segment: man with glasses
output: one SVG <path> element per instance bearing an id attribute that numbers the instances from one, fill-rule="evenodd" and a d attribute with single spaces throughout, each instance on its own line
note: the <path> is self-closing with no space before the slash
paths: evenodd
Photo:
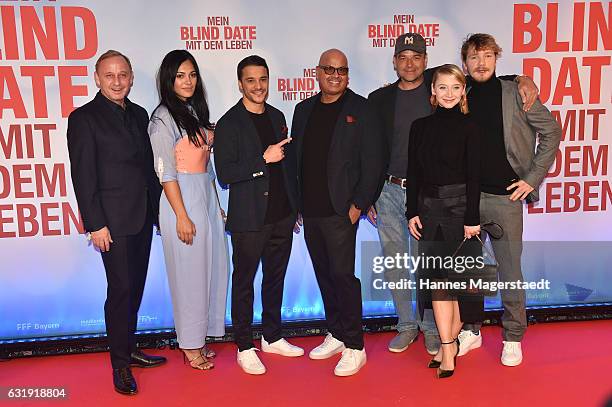
<path id="1" fill-rule="evenodd" d="M 342 352 L 342 356 L 334 371 L 337 376 L 348 376 L 357 373 L 366 362 L 366 354 L 363 342 L 361 288 L 360 281 L 355 275 L 355 251 L 357 223 L 363 212 L 373 203 L 382 171 L 382 151 L 377 141 L 366 133 L 366 99 L 348 89 L 349 73 L 347 57 L 338 49 L 329 49 L 321 55 L 316 71 L 316 76 L 321 92 L 299 103 L 295 109 L 291 134 L 296 145 L 297 159 L 298 192 L 300 196 L 300 211 L 303 217 L 304 235 L 322 297 L 329 331 L 323 343 L 309 353 L 310 359 L 325 359 Z"/>

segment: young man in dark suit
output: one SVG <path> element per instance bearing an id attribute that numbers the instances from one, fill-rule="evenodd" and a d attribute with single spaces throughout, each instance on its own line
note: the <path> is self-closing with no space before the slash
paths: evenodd
<path id="1" fill-rule="evenodd" d="M 365 98 L 348 89 L 348 62 L 345 54 L 335 48 L 321 54 L 316 73 L 321 92 L 297 105 L 294 114 L 291 134 L 296 145 L 298 163 L 297 172 L 299 182 L 300 210 L 303 217 L 305 238 L 323 300 L 329 332 L 323 343 L 311 351 L 309 356 L 313 359 L 326 359 L 342 351 L 342 357 L 334 371 L 337 376 L 348 376 L 357 373 L 366 362 L 362 328 L 362 301 L 360 281 L 355 275 L 355 252 L 357 224 L 360 217 L 374 201 L 382 171 L 382 152 L 379 142 L 366 133 L 367 113 Z"/>
<path id="2" fill-rule="evenodd" d="M 152 151 L 147 131 L 148 115 L 143 108 L 131 102 L 127 97 L 133 83 L 133 73 L 129 59 L 121 53 L 112 50 L 102 54 L 96 63 L 95 76 L 96 85 L 100 90 L 92 101 L 72 112 L 68 119 L 67 139 L 74 190 L 85 227 L 95 248 L 100 250 L 108 282 L 105 316 L 115 390 L 120 393 L 130 395 L 137 394 L 137 385 L 129 367 L 153 367 L 164 363 L 166 358 L 147 355 L 136 349 L 135 332 L 137 325 L 137 315 L 143 293 L 148 266 L 153 226 L 157 221 L 161 187 L 154 171 Z"/>
<path id="3" fill-rule="evenodd" d="M 256 354 L 252 339 L 253 302 L 254 296 L 253 282 L 261 260 L 263 270 L 262 293 L 262 318 L 263 336 L 261 342 L 263 351 L 293 357 L 303 355 L 303 349 L 292 345 L 281 336 L 281 310 L 284 280 L 292 246 L 293 232 L 297 215 L 297 200 L 295 167 L 295 156 L 292 150 L 284 116 L 279 110 L 266 103 L 268 93 L 269 71 L 265 60 L 255 54 L 242 60 L 238 65 L 237 71 L 239 88 L 244 97 L 218 121 L 215 131 L 215 165 L 220 182 L 230 187 L 226 229 L 231 232 L 233 268 L 231 302 L 232 325 L 238 350 L 237 362 L 246 373 L 256 375 L 265 373 L 266 369 Z"/>

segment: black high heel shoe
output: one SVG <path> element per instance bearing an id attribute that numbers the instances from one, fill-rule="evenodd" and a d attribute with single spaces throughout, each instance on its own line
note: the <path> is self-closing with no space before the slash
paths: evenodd
<path id="1" fill-rule="evenodd" d="M 455 368 L 451 370 L 447 370 L 441 369 L 438 365 L 437 376 L 439 378 L 446 378 L 451 377 L 454 373 Z M 444 343 L 443 341 L 440 345 L 449 345 L 453 343 L 457 343 L 457 351 L 453 359 L 454 361 L 454 366 L 456 369 L 456 361 L 459 351 L 459 346 L 460 344 L 458 338 L 453 341 Z M 440 364 L 441 366 L 441 361 Z"/>
<path id="2" fill-rule="evenodd" d="M 432 358 L 428 365 L 428 368 L 439 368 L 441 364 L 441 361 L 438 361 Z M 460 343 L 458 338 L 456 338 L 455 341 L 456 341 L 458 345 L 458 348 L 457 355 L 459 351 L 459 343 Z M 452 343 L 451 341 L 449 344 Z"/>
<path id="3" fill-rule="evenodd" d="M 434 359 L 431 359 L 428 365 L 428 368 L 436 368 L 440 367 L 441 363 L 441 361 L 438 361 Z"/>

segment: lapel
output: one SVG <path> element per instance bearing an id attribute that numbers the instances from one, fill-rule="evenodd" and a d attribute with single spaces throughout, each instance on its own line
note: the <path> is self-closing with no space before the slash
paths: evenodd
<path id="1" fill-rule="evenodd" d="M 102 111 L 105 112 L 104 117 L 111 117 L 114 119 L 106 122 L 113 127 L 119 134 L 120 132 L 119 138 L 122 140 L 126 140 L 133 149 L 140 150 L 136 140 L 134 140 L 134 136 L 128 131 L 122 123 L 115 125 L 120 122 L 120 117 L 118 113 L 114 110 L 114 106 L 109 105 L 109 103 L 101 93 L 99 90 L 94 99 Z M 126 98 L 126 105 L 131 102 Z"/>
<path id="2" fill-rule="evenodd" d="M 513 119 L 517 105 L 512 91 L 510 87 L 514 85 L 514 82 L 504 83 L 508 81 L 501 80 L 502 100 L 502 116 L 505 148 L 507 153 L 511 151 L 511 147 L 510 144 L 512 140 L 512 125 Z"/>
<path id="3" fill-rule="evenodd" d="M 352 101 L 354 93 L 352 90 L 347 88 L 345 95 L 342 96 L 346 98 L 344 102 L 341 110 L 335 125 L 333 134 L 332 139 L 330 145 L 330 152 L 334 150 L 335 145 L 340 142 L 341 139 L 345 133 L 343 130 L 347 117 L 350 113 L 352 108 Z M 331 152 L 328 157 L 332 157 Z M 352 124 L 352 125 L 356 125 L 356 122 Z M 357 120 L 361 118 L 355 118 Z"/>
<path id="4" fill-rule="evenodd" d="M 262 151 L 262 146 L 255 126 L 252 120 L 248 111 L 242 102 L 241 98 L 235 106 L 238 111 L 240 121 L 244 124 L 244 128 L 246 131 L 243 137 L 253 142 L 256 148 L 257 153 L 258 152 Z"/>
<path id="5" fill-rule="evenodd" d="M 286 138 L 287 134 L 283 134 L 283 130 L 281 122 L 278 118 L 277 114 L 273 111 L 272 106 L 266 103 L 265 105 L 265 109 L 271 121 L 274 132 L 275 140 L 276 143 L 280 142 L 284 138 Z"/>
<path id="6" fill-rule="evenodd" d="M 380 108 L 383 112 L 385 126 L 391 130 L 386 132 L 388 139 L 389 147 L 392 143 L 393 133 L 393 128 L 395 121 L 395 106 L 397 97 L 399 78 L 396 82 L 389 86 L 388 93 L 389 91 L 389 97 L 383 98 L 383 106 Z"/>
<path id="7" fill-rule="evenodd" d="M 320 102 L 321 94 L 320 91 L 318 94 L 303 102 L 303 111 L 302 120 L 300 124 L 300 128 L 296 129 L 299 133 L 299 136 L 296 141 L 296 152 L 298 163 L 298 174 L 301 174 L 302 160 L 303 147 L 303 143 L 306 127 L 311 114 L 316 103 Z M 295 116 L 293 119 L 295 120 Z"/>

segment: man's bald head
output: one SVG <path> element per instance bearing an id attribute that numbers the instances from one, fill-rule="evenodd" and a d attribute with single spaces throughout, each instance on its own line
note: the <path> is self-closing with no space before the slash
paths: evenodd
<path id="1" fill-rule="evenodd" d="M 323 52 L 320 57 L 319 61 L 319 65 L 330 65 L 329 60 L 341 61 L 342 65 L 348 67 L 348 60 L 345 54 L 341 51 L 337 49 L 330 49 Z"/>
<path id="2" fill-rule="evenodd" d="M 348 60 L 345 54 L 341 51 L 337 49 L 330 49 L 323 52 L 320 57 L 316 76 L 321 92 L 321 101 L 324 103 L 332 103 L 339 99 L 347 89 L 349 80 L 348 75 Z"/>

